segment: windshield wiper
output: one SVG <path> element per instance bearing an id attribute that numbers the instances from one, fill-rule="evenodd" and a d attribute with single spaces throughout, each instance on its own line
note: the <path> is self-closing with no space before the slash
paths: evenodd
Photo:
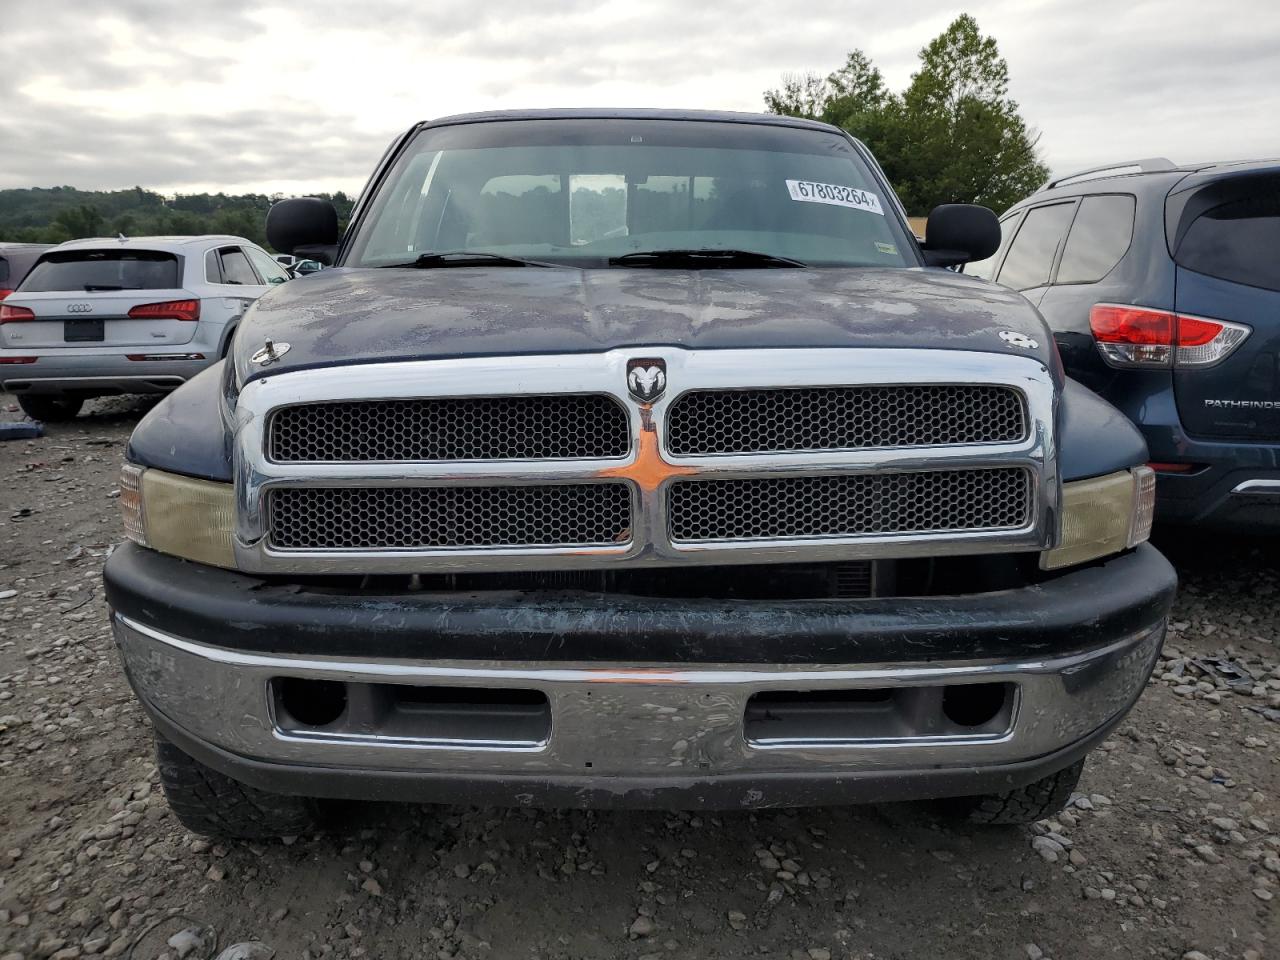
<path id="1" fill-rule="evenodd" d="M 608 263 L 614 266 L 631 266 L 660 268 L 674 266 L 715 268 L 719 267 L 736 268 L 806 267 L 806 263 L 798 260 L 757 251 L 730 249 L 706 248 L 702 249 L 675 249 L 640 251 L 609 258 Z"/>
<path id="2" fill-rule="evenodd" d="M 130 286 L 99 284 L 84 284 L 83 288 L 85 292 L 117 291 L 142 289 L 140 287 Z"/>
<path id="3" fill-rule="evenodd" d="M 424 253 L 411 262 L 384 265 L 385 268 L 425 268 L 482 266 L 533 267 L 554 267 L 558 264 L 480 251 L 449 251 Z"/>

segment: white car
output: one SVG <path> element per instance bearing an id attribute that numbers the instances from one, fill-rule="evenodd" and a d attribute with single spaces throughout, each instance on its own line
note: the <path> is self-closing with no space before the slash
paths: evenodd
<path id="1" fill-rule="evenodd" d="M 290 280 L 289 273 L 264 250 L 243 238 L 230 236 L 88 238 L 64 243 L 45 251 L 16 290 L 0 303 L 0 385 L 15 396 L 25 413 L 36 419 L 54 421 L 74 418 L 86 399 L 101 395 L 168 392 L 224 356 L 235 328 L 248 305 L 276 285 Z"/>

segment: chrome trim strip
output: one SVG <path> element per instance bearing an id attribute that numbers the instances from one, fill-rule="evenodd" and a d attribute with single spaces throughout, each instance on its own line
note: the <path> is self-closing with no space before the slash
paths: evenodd
<path id="1" fill-rule="evenodd" d="M 1272 496 L 1280 496 L 1280 480 L 1255 479 L 1242 482 L 1231 490 L 1231 495 Z"/>
<path id="2" fill-rule="evenodd" d="M 693 563 L 763 563 L 1045 550 L 1054 545 L 1060 501 L 1054 434 L 1056 396 L 1050 371 L 1033 358 L 966 351 L 899 349 L 689 351 L 675 347 L 638 347 L 599 354 L 474 358 L 361 365 L 300 371 L 253 380 L 243 388 L 235 408 L 236 558 L 241 570 L 263 573 L 437 572 L 544 568 L 550 558 L 562 569 L 608 566 L 657 566 Z M 266 493 L 276 486 L 424 486 L 463 483 L 508 484 L 590 482 L 637 463 L 643 434 L 650 428 L 663 451 L 667 406 L 687 390 L 905 384 L 991 384 L 1012 387 L 1025 397 L 1029 432 L 1021 443 L 678 457 L 662 455 L 671 467 L 691 469 L 701 478 L 749 478 L 1020 466 L 1033 473 L 1033 518 L 1023 529 L 1007 530 L 681 544 L 670 542 L 665 508 L 667 479 L 651 490 L 633 483 L 633 541 L 616 547 L 401 550 L 276 550 L 267 541 Z M 598 392 L 614 396 L 630 414 L 632 451 L 624 460 L 458 462 L 436 463 L 272 463 L 266 459 L 265 430 L 273 411 L 296 404 L 341 400 L 545 394 Z M 626 360 L 639 355 L 664 358 L 671 392 L 653 403 L 647 418 L 625 391 Z"/>
<path id="3" fill-rule="evenodd" d="M 112 624 L 135 691 L 147 704 L 196 737 L 245 756 L 285 762 L 397 769 L 580 774 L 587 764 L 599 775 L 800 771 L 822 768 L 850 770 L 1003 763 L 1045 755 L 1090 733 L 1127 706 L 1143 687 L 1164 631 L 1162 622 L 1092 650 L 1012 662 L 981 660 L 959 662 L 805 666 L 713 664 L 630 668 L 622 664 L 353 660 L 339 658 L 251 654 L 190 642 L 117 613 Z M 525 688 L 545 692 L 551 708 L 551 734 L 545 744 L 513 746 L 283 732 L 272 714 L 268 682 L 278 676 L 369 682 Z M 761 743 L 745 739 L 745 705 L 755 692 L 914 686 L 991 682 L 1011 682 L 1019 688 L 1008 730 L 995 734 Z"/>
<path id="4" fill-rule="evenodd" d="M 1034 658 L 1014 663 L 977 661 L 954 665 L 868 667 L 853 669 L 825 666 L 798 669 L 792 666 L 718 666 L 633 668 L 614 664 L 606 667 L 525 665 L 480 661 L 481 667 L 469 661 L 423 661 L 411 663 L 371 659 L 352 662 L 341 658 L 254 654 L 196 643 L 148 626 L 117 611 L 115 620 L 132 630 L 175 649 L 227 666 L 278 671 L 338 680 L 400 681 L 429 677 L 433 682 L 506 686 L 567 682 L 593 684 L 714 685 L 770 682 L 784 676 L 788 682 L 829 687 L 846 685 L 856 681 L 855 686 L 918 685 L 945 677 L 945 682 L 966 679 L 990 683 L 1014 674 L 1056 674 L 1080 658 Z M 1109 646 L 1088 652 L 1090 657 L 1105 655 L 1132 646 L 1132 638 L 1125 638 Z"/>

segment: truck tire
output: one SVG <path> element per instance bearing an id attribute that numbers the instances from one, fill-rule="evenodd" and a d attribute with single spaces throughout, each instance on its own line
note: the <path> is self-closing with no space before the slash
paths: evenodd
<path id="1" fill-rule="evenodd" d="M 1085 762 L 1083 758 L 1073 765 L 1025 786 L 1007 792 L 958 799 L 960 810 L 970 822 L 998 825 L 1027 824 L 1049 817 L 1063 809 L 1078 784 Z"/>
<path id="2" fill-rule="evenodd" d="M 235 839 L 262 839 L 296 836 L 314 829 L 318 804 L 310 799 L 269 793 L 239 782 L 204 765 L 186 754 L 173 744 L 157 736 L 156 753 L 161 782 L 168 804 L 181 823 L 193 832 L 207 836 Z"/>
<path id="3" fill-rule="evenodd" d="M 36 395 L 18 394 L 17 400 L 20 407 L 31 419 L 47 422 L 64 422 L 72 420 L 78 415 L 84 403 L 84 398 L 50 395 Z"/>

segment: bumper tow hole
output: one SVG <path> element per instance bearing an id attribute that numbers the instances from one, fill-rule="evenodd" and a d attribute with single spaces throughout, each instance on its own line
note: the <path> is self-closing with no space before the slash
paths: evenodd
<path id="1" fill-rule="evenodd" d="M 384 683 L 345 683 L 276 677 L 272 682 L 279 726 L 284 732 L 417 743 L 502 748 L 530 748 L 546 743 L 551 731 L 550 703 L 542 691 L 522 689 L 436 686 Z"/>
<path id="2" fill-rule="evenodd" d="M 296 725 L 301 727 L 324 728 L 336 722 L 348 709 L 346 684 L 336 681 L 296 678 L 278 678 L 274 683 L 275 687 L 277 711 L 282 726 Z"/>
<path id="3" fill-rule="evenodd" d="M 987 737 L 1004 735 L 1012 725 L 1013 683 L 799 691 L 777 691 L 756 693 L 748 700 L 743 724 L 747 742 L 757 746 L 828 745 L 902 741 L 930 738 Z"/>

